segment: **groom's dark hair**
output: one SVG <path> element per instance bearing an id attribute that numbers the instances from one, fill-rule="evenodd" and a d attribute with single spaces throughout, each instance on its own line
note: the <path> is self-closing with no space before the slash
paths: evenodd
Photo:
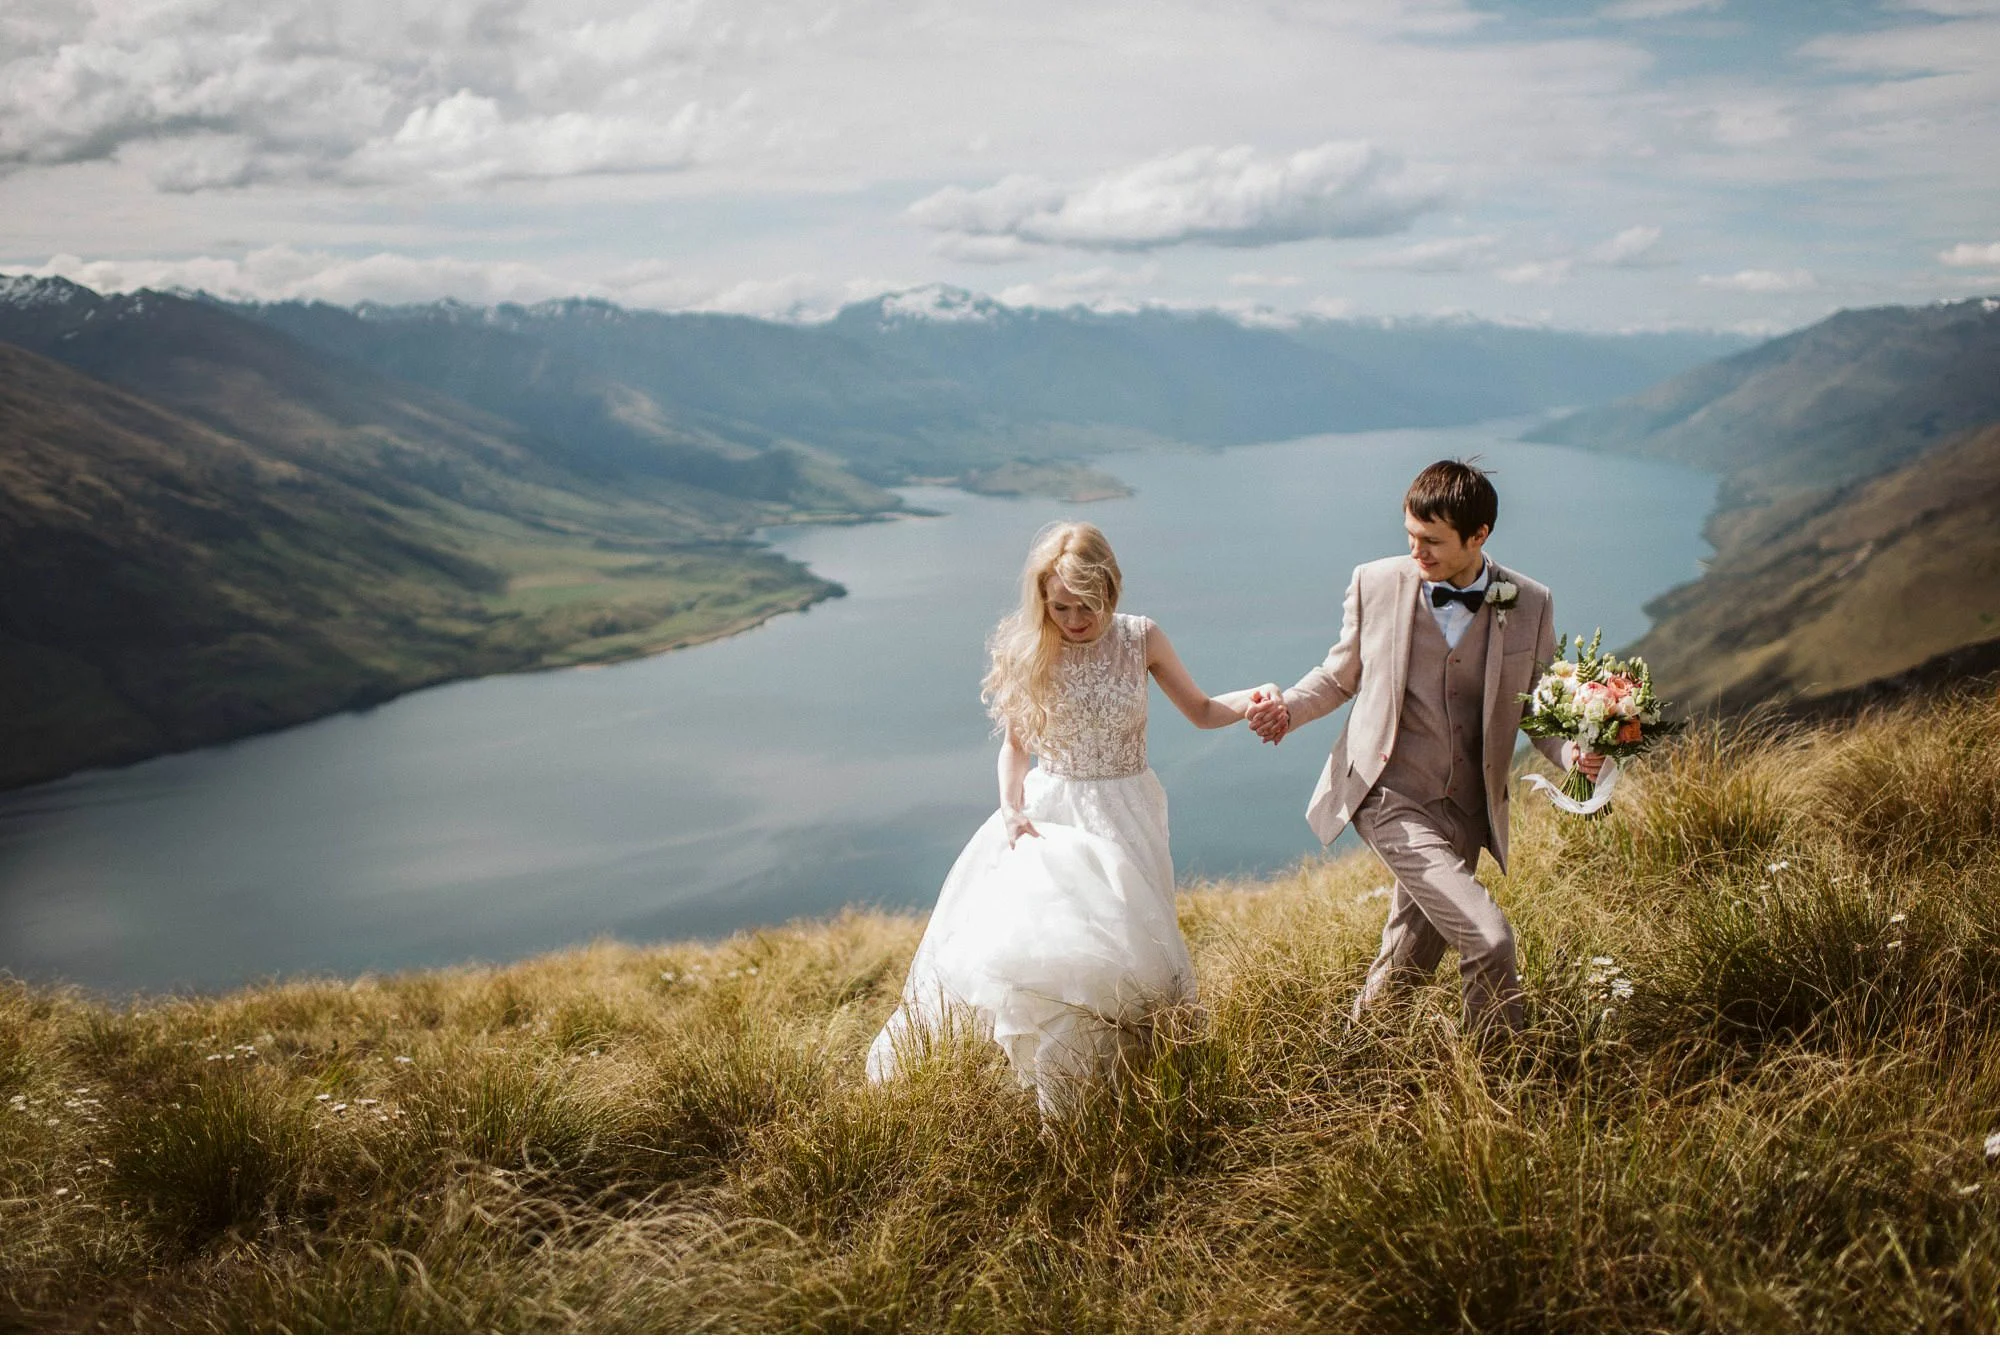
<path id="1" fill-rule="evenodd" d="M 1444 460 L 1431 464 L 1418 475 L 1407 491 L 1404 504 L 1408 513 L 1425 522 L 1449 524 L 1464 541 L 1483 527 L 1490 530 L 1497 521 L 1497 494 L 1486 474 L 1471 463 L 1458 460 Z"/>

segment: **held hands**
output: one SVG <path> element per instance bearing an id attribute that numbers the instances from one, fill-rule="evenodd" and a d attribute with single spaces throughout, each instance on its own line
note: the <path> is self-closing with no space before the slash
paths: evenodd
<path id="1" fill-rule="evenodd" d="M 1246 720 L 1252 730 L 1266 743 L 1276 745 L 1289 730 L 1289 714 L 1280 691 L 1275 684 L 1265 684 L 1252 692 L 1251 704 L 1246 713 Z"/>
<path id="2" fill-rule="evenodd" d="M 1011 850 L 1022 836 L 1042 837 L 1024 811 L 1013 807 L 1003 807 L 1002 814 L 1007 831 L 1008 846 Z"/>

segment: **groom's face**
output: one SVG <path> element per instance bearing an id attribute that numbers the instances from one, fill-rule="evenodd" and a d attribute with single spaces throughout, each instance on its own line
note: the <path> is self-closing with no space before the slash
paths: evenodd
<path id="1" fill-rule="evenodd" d="M 1406 510 L 1405 523 L 1412 558 L 1418 565 L 1425 581 L 1449 582 L 1462 578 L 1468 581 L 1467 572 L 1476 573 L 1482 561 L 1481 549 L 1490 532 L 1483 526 L 1467 539 L 1447 522 L 1422 520 Z"/>

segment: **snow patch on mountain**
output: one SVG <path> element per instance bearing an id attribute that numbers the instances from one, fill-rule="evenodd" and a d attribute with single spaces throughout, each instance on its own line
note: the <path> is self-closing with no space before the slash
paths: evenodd
<path id="1" fill-rule="evenodd" d="M 77 300 L 98 298 L 95 293 L 60 276 L 0 275 L 0 304 L 16 308 L 53 308 L 65 306 Z"/>
<path id="2" fill-rule="evenodd" d="M 1010 311 L 990 297 L 947 285 L 934 284 L 908 290 L 886 294 L 873 303 L 885 328 L 911 322 L 954 323 L 993 323 Z"/>

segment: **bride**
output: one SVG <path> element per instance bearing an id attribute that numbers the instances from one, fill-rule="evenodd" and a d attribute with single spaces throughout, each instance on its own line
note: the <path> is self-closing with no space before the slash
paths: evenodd
<path id="1" fill-rule="evenodd" d="M 1221 728 L 1242 719 L 1252 703 L 1277 694 L 1275 685 L 1208 698 L 1193 681 L 1162 631 L 1151 619 L 1115 612 L 1123 578 L 1105 536 L 1091 524 L 1060 522 L 1036 537 L 1022 574 L 1020 607 L 993 632 L 982 696 L 1004 739 L 998 762 L 1000 808 L 973 836 L 948 874 L 904 986 L 900 1004 L 870 1048 L 866 1068 L 872 1082 L 892 1079 L 956 1023 L 996 1042 L 1046 1114 L 1062 1111 L 1076 1086 L 1110 1074 L 1137 1043 L 1150 1012 L 1195 999 L 1193 969 L 1177 924 L 1165 794 L 1145 758 L 1148 673 L 1183 714 L 1200 729 Z"/>

